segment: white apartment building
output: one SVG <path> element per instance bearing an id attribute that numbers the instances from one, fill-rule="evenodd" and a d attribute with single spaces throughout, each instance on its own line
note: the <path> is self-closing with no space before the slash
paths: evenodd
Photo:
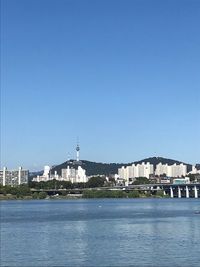
<path id="1" fill-rule="evenodd" d="M 77 167 L 77 169 L 73 168 L 69 168 L 71 167 L 69 166 L 68 165 L 66 169 L 62 169 L 61 172 L 61 179 L 65 181 L 69 181 L 73 183 L 86 183 L 88 180 L 88 178 L 87 178 L 85 169 L 84 169 L 80 166 Z"/>
<path id="2" fill-rule="evenodd" d="M 160 163 L 156 165 L 155 174 L 156 175 L 160 176 L 161 175 L 166 174 L 167 177 L 168 175 L 167 176 L 168 170 L 168 166 L 169 168 L 168 164 L 164 164 Z"/>
<path id="3" fill-rule="evenodd" d="M 51 170 L 50 166 L 46 166 L 48 165 L 44 166 L 44 170 L 43 175 L 39 176 L 39 174 L 36 178 L 35 176 L 32 181 L 38 182 L 51 180 L 50 174 L 50 170 Z"/>
<path id="4" fill-rule="evenodd" d="M 69 181 L 73 183 L 86 182 L 88 181 L 88 179 L 86 175 L 86 171 L 80 166 L 73 167 L 67 166 L 67 168 L 61 170 L 61 176 L 58 175 L 56 171 L 54 174 L 49 173 L 51 169 L 50 166 L 44 166 L 44 170 L 43 175 L 39 176 L 39 174 L 37 177 L 33 178 L 33 181 L 38 182 L 44 181 L 44 182 L 55 179 L 59 181 Z"/>
<path id="5" fill-rule="evenodd" d="M 119 168 L 118 171 L 119 178 L 121 178 L 125 180 L 127 183 L 129 180 L 130 179 L 140 177 L 144 177 L 149 178 L 152 173 L 153 175 L 154 171 L 154 166 L 148 162 L 146 163 L 142 162 L 142 164 L 136 164 L 138 165 L 133 164 L 130 166 Z"/>
<path id="6" fill-rule="evenodd" d="M 27 170 L 22 169 L 22 167 L 19 167 L 18 170 L 8 170 L 5 166 L 2 171 L 1 169 L 0 172 L 0 184 L 4 185 L 2 186 L 9 185 L 14 186 L 23 184 L 27 184 L 28 182 L 29 171 Z"/>
<path id="7" fill-rule="evenodd" d="M 149 178 L 151 174 L 154 174 L 154 166 L 148 162 L 146 163 L 142 162 L 142 164 L 136 164 L 138 165 L 132 164 L 131 166 L 123 167 L 118 169 L 118 177 L 124 179 L 127 184 L 131 178 L 144 177 Z M 187 172 L 187 166 L 182 163 L 180 164 L 176 164 L 170 165 L 160 163 L 156 165 L 155 174 L 159 176 L 165 174 L 166 176 L 173 177 L 179 177 L 186 176 Z M 194 167 L 192 170 L 193 173 L 197 171 Z"/>
<path id="8" fill-rule="evenodd" d="M 176 163 L 172 165 L 164 164 L 160 163 L 156 165 L 155 175 L 159 175 L 158 176 L 165 174 L 166 176 L 173 177 L 177 177 L 186 176 L 187 172 L 187 166 L 182 163 L 177 165 Z"/>

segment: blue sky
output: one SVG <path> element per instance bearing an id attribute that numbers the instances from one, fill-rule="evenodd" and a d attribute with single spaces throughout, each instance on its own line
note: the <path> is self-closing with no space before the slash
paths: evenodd
<path id="1" fill-rule="evenodd" d="M 74 158 L 77 136 L 79 136 L 82 159 L 104 162 L 129 162 L 152 156 L 162 156 L 192 163 L 200 162 L 200 1 L 196 0 L 97 0 L 1 0 L 1 14 L 2 18 L 1 31 L 2 44 L 1 52 L 1 165 L 13 168 L 21 165 L 32 170 L 37 170 L 46 164 L 58 164 L 66 160 L 68 151 Z"/>

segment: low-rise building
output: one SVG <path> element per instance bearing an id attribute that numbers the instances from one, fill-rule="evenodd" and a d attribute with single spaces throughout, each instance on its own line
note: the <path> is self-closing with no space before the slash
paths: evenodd
<path id="1" fill-rule="evenodd" d="M 179 178 L 173 179 L 173 184 L 190 184 L 190 178 L 188 177 L 184 177 L 186 178 Z"/>

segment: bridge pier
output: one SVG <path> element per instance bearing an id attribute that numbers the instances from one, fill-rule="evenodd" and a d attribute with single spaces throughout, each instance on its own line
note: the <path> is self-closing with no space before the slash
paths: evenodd
<path id="1" fill-rule="evenodd" d="M 178 185 L 178 198 L 181 198 L 181 189 Z"/>
<path id="2" fill-rule="evenodd" d="M 170 197 L 173 198 L 174 197 L 173 190 L 173 189 L 170 185 Z"/>
<path id="3" fill-rule="evenodd" d="M 187 185 L 186 188 L 186 198 L 189 198 L 189 189 Z"/>
<path id="4" fill-rule="evenodd" d="M 196 186 L 194 186 L 194 197 L 197 198 L 198 198 L 198 191 Z"/>

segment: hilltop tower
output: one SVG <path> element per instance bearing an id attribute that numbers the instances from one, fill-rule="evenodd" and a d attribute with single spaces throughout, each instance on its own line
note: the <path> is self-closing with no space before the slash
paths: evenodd
<path id="1" fill-rule="evenodd" d="M 80 147 L 78 143 L 77 142 L 76 151 L 76 161 L 79 162 L 79 155 Z"/>

